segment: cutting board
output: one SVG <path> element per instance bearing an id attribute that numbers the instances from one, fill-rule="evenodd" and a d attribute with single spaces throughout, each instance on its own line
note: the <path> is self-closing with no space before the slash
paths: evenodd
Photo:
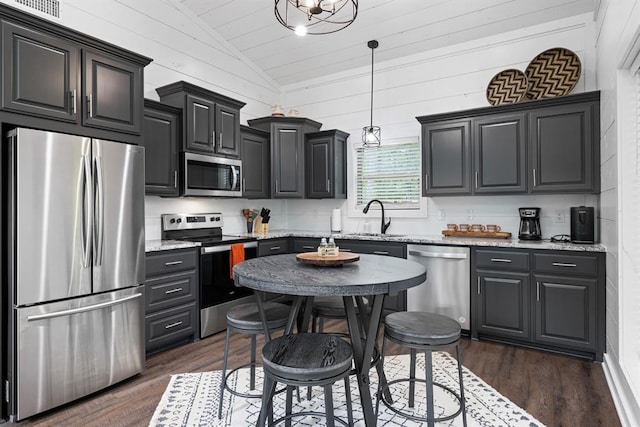
<path id="1" fill-rule="evenodd" d="M 444 236 L 459 237 L 487 238 L 502 238 L 506 239 L 511 238 L 511 232 L 494 232 L 472 231 L 461 231 L 447 230 L 443 230 L 442 233 Z"/>

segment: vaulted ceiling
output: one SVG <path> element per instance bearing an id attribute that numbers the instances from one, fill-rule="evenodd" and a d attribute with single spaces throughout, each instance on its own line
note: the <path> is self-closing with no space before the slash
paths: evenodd
<path id="1" fill-rule="evenodd" d="M 333 34 L 298 36 L 278 23 L 274 16 L 274 0 L 178 0 L 182 4 L 241 53 L 281 85 L 287 85 L 370 64 L 371 52 L 366 42 L 376 38 L 381 45 L 375 50 L 375 61 L 385 61 L 432 49 L 441 48 L 455 44 L 571 16 L 593 12 L 595 0 L 359 0 L 359 11 L 356 21 L 345 29 Z"/>

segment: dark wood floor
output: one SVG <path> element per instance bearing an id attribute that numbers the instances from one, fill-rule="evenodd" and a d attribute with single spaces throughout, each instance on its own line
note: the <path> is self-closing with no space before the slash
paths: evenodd
<path id="1" fill-rule="evenodd" d="M 619 420 L 600 364 L 564 356 L 489 342 L 481 342 L 464 339 L 463 362 L 465 366 L 516 404 L 523 408 L 548 426 L 620 426 Z M 147 426 L 150 419 L 168 383 L 170 374 L 221 369 L 224 344 L 224 332 L 196 342 L 163 352 L 148 358 L 146 372 L 109 389 L 64 407 L 19 423 L 26 426 Z M 249 338 L 235 333 L 231 341 L 230 366 L 237 366 L 247 362 L 249 351 Z M 335 321 L 326 323 L 326 330 L 344 330 L 345 324 Z M 398 347 L 389 347 L 389 352 L 399 352 Z"/>

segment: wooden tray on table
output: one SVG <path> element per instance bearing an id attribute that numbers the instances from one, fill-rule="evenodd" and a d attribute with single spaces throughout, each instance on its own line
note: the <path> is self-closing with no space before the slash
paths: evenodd
<path id="1" fill-rule="evenodd" d="M 461 231 L 447 230 L 443 230 L 442 233 L 444 236 L 457 237 L 462 237 L 485 238 L 500 238 L 507 239 L 511 238 L 511 232 L 496 232 L 474 231 Z"/>
<path id="2" fill-rule="evenodd" d="M 337 267 L 347 263 L 357 262 L 360 258 L 358 254 L 347 252 L 339 252 L 337 256 L 321 256 L 316 252 L 308 252 L 297 254 L 296 257 L 297 261 L 318 266 Z"/>

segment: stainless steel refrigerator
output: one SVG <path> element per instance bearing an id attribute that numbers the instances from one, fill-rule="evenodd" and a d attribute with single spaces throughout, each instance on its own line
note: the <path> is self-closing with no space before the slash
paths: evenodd
<path id="1" fill-rule="evenodd" d="M 8 186 L 8 267 L 10 290 L 8 373 L 9 412 L 13 420 L 20 420 L 99 390 L 143 371 L 145 358 L 144 343 L 144 148 L 136 146 L 76 136 L 19 128 L 9 133 Z"/>

